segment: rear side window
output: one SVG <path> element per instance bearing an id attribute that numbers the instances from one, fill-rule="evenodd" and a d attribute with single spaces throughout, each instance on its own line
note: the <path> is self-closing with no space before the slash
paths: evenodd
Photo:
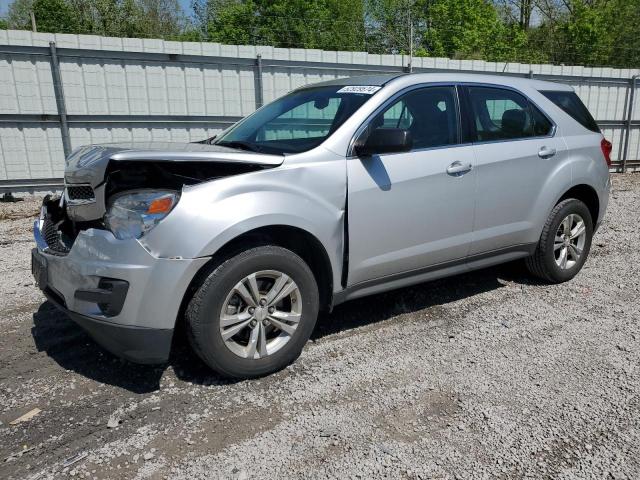
<path id="1" fill-rule="evenodd" d="M 553 125 L 543 113 L 525 97 L 513 91 L 499 88 L 487 87 L 469 87 L 468 90 L 473 116 L 472 120 L 475 127 L 475 141 L 483 142 L 501 140 L 526 138 L 550 135 L 553 129 Z"/>
<path id="2" fill-rule="evenodd" d="M 600 129 L 592 116 L 586 107 L 582 102 L 575 92 L 568 91 L 541 91 L 541 93 L 575 120 L 590 131 L 600 133 Z"/>

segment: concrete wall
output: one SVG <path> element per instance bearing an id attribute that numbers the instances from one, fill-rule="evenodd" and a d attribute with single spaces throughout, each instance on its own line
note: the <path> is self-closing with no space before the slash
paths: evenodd
<path id="1" fill-rule="evenodd" d="M 69 123 L 70 140 L 73 148 L 84 144 L 136 140 L 194 141 L 216 134 L 236 119 L 252 112 L 260 102 L 255 58 L 259 53 L 262 57 L 262 96 L 265 103 L 299 86 L 339 77 L 387 71 L 399 72 L 409 59 L 401 55 L 379 55 L 360 52 L 341 52 L 249 46 L 60 34 L 48 34 L 0 30 L 0 180 L 56 178 L 63 175 L 64 155 L 50 57 L 46 53 L 52 40 L 56 43 Z M 640 71 L 585 67 L 494 63 L 474 60 L 453 60 L 441 58 L 412 58 L 414 70 L 431 69 L 528 74 L 571 84 L 602 126 L 605 134 L 614 144 L 613 159 L 620 159 L 629 93 L 629 78 Z M 640 122 L 633 127 L 628 159 L 640 160 Z M 636 92 L 634 120 L 640 120 L 640 93 Z M 42 47 L 36 53 L 25 47 Z"/>

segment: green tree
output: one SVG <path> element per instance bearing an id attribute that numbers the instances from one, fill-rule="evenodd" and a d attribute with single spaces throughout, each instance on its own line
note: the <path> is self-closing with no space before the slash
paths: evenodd
<path id="1" fill-rule="evenodd" d="M 133 0 L 128 0 L 124 3 L 131 3 L 131 11 L 137 9 L 139 16 L 138 21 L 140 36 L 151 37 L 171 38 L 180 34 L 184 31 L 187 24 L 186 17 L 178 0 L 137 0 L 134 5 Z"/>
<path id="2" fill-rule="evenodd" d="M 63 0 L 34 0 L 32 7 L 35 18 L 38 31 L 43 32 L 66 33 L 77 33 L 78 29 L 78 19 L 70 5 Z"/>
<path id="3" fill-rule="evenodd" d="M 614 22 L 609 19 L 613 33 L 613 47 L 611 53 L 612 57 L 609 64 L 618 65 L 634 68 L 640 68 L 640 36 L 639 32 L 640 18 L 640 0 L 617 0 L 612 8 L 615 12 L 615 17 L 621 20 Z"/>
<path id="4" fill-rule="evenodd" d="M 362 3 L 357 1 L 349 2 L 338 0 L 201 0 L 193 5 L 198 24 L 208 40 L 224 43 L 241 44 L 258 44 L 285 47 L 338 49 L 347 49 L 351 50 L 364 48 L 364 11 Z"/>
<path id="5" fill-rule="evenodd" d="M 365 4 L 366 18 L 366 29 L 367 35 L 366 42 L 368 51 L 374 53 L 398 53 L 409 54 L 413 42 L 414 49 L 422 44 L 422 35 L 426 30 L 429 8 L 431 1 L 427 0 L 366 0 Z M 424 51 L 419 48 L 413 54 L 424 55 Z"/>
<path id="6" fill-rule="evenodd" d="M 571 12 L 567 21 L 560 25 L 556 37 L 563 45 L 561 57 L 563 62 L 567 63 L 596 65 L 605 63 L 610 59 L 613 36 L 608 13 L 615 13 L 609 10 L 613 4 L 606 1 L 596 1 L 592 3 L 571 0 L 569 4 L 571 8 Z"/>
<path id="7" fill-rule="evenodd" d="M 10 28 L 31 29 L 30 11 L 35 13 L 38 30 L 48 32 L 79 33 L 110 36 L 167 38 L 177 38 L 189 28 L 189 23 L 177 0 L 16 0 L 10 5 L 8 19 Z"/>
<path id="8" fill-rule="evenodd" d="M 0 18 L 0 30 L 5 29 L 5 30 L 8 29 L 8 22 L 6 19 Z"/>
<path id="9" fill-rule="evenodd" d="M 454 58 L 477 59 L 483 59 L 491 61 L 508 61 L 517 58 L 519 52 L 526 46 L 526 36 L 522 29 L 514 25 L 506 25 L 499 17 L 495 7 L 485 0 L 436 0 L 429 5 L 426 30 L 423 35 L 422 45 L 425 54 L 432 56 L 441 56 Z"/>
<path id="10" fill-rule="evenodd" d="M 637 26 L 640 21 L 640 0 L 544 0 L 537 0 L 537 6 L 542 16 L 542 23 L 529 32 L 529 45 L 545 55 L 547 62 L 586 65 L 606 65 L 626 67 L 637 67 L 640 63 L 640 36 L 637 32 Z"/>
<path id="11" fill-rule="evenodd" d="M 7 19 L 8 27 L 12 29 L 31 29 L 31 24 L 30 13 L 33 8 L 33 0 L 16 0 L 9 5 Z"/>

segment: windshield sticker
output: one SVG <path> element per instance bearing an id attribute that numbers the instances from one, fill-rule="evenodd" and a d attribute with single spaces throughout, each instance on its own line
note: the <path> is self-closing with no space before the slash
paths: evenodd
<path id="1" fill-rule="evenodd" d="M 379 86 L 345 86 L 335 93 L 357 93 L 371 95 L 382 88 Z"/>

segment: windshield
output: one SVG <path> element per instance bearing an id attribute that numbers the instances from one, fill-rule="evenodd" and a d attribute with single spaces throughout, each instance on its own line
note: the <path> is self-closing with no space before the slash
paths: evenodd
<path id="1" fill-rule="evenodd" d="M 380 88 L 378 87 L 347 87 L 332 84 L 332 86 L 314 87 L 292 92 L 270 103 L 239 122 L 217 140 L 215 144 L 223 146 L 273 154 L 298 153 L 309 150 L 319 145 L 342 124 Z"/>

